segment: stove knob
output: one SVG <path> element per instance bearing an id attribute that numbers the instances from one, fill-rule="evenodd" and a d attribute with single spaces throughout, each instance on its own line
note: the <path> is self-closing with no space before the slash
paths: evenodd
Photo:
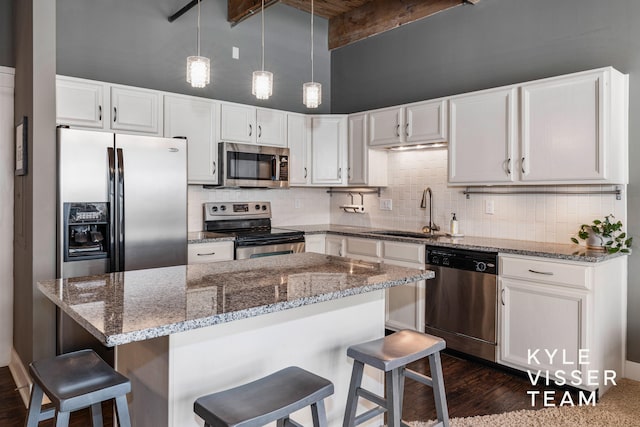
<path id="1" fill-rule="evenodd" d="M 433 257 L 432 259 L 432 263 L 434 264 L 438 264 L 439 260 L 438 257 Z"/>
<path id="2" fill-rule="evenodd" d="M 267 206 L 266 205 L 262 205 L 262 211 L 266 211 L 267 210 Z"/>
<path id="3" fill-rule="evenodd" d="M 445 257 L 443 257 L 442 264 L 446 266 L 450 265 L 449 264 L 449 258 Z"/>
<path id="4" fill-rule="evenodd" d="M 212 206 L 211 209 L 212 212 L 216 212 L 218 211 L 218 207 L 216 206 Z"/>
<path id="5" fill-rule="evenodd" d="M 225 205 L 221 205 L 220 208 L 221 211 L 226 211 L 226 207 Z"/>
<path id="6" fill-rule="evenodd" d="M 258 204 L 255 205 L 255 210 L 259 210 L 260 209 L 260 205 Z"/>
<path id="7" fill-rule="evenodd" d="M 476 271 L 483 272 L 486 270 L 486 266 L 487 267 L 485 262 L 476 262 Z"/>

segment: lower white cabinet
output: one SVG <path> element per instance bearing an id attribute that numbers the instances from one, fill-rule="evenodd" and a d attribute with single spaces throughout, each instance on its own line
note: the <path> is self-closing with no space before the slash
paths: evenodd
<path id="1" fill-rule="evenodd" d="M 234 241 L 222 241 L 220 242 L 216 242 L 196 243 L 188 244 L 188 264 L 208 263 L 213 262 L 226 261 L 234 259 Z"/>
<path id="2" fill-rule="evenodd" d="M 326 249 L 326 234 L 305 234 L 305 252 L 312 252 L 316 253 L 325 254 L 326 252 L 325 247 Z"/>
<path id="3" fill-rule="evenodd" d="M 499 259 L 500 276 L 499 325 L 500 333 L 498 363 L 536 374 L 541 371 L 541 378 L 545 378 L 548 370 L 550 379 L 568 383 L 583 390 L 599 390 L 601 395 L 613 384 L 605 378 L 613 376 L 620 379 L 625 356 L 624 351 L 626 316 L 626 256 L 598 263 L 580 263 L 510 255 L 501 255 Z"/>
<path id="4" fill-rule="evenodd" d="M 328 235 L 325 240 L 325 253 L 329 255 L 340 256 L 344 256 L 345 252 L 346 238 L 342 236 Z"/>

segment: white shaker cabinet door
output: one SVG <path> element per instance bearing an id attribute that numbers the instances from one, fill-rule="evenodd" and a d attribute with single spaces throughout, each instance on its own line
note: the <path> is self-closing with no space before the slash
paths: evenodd
<path id="1" fill-rule="evenodd" d="M 312 184 L 317 185 L 342 185 L 346 184 L 347 180 L 346 160 L 347 156 L 347 121 L 346 116 L 341 116 L 334 115 L 330 116 L 316 116 L 311 118 L 312 123 L 311 127 L 312 167 Z"/>
<path id="2" fill-rule="evenodd" d="M 280 111 L 258 108 L 256 111 L 256 123 L 257 129 L 256 140 L 258 144 L 265 145 L 283 147 L 287 147 L 286 132 L 286 113 Z"/>
<path id="3" fill-rule="evenodd" d="M 255 123 L 256 111 L 255 107 L 233 104 L 221 103 L 220 108 L 220 141 L 227 142 L 256 143 L 256 127 Z"/>
<path id="4" fill-rule="evenodd" d="M 111 129 L 116 130 L 139 132 L 156 135 L 161 135 L 160 92 L 137 88 L 111 86 Z"/>
<path id="5" fill-rule="evenodd" d="M 402 134 L 403 118 L 403 111 L 402 107 L 395 107 L 386 109 L 373 111 L 369 113 L 369 145 L 375 147 L 391 146 L 400 144 L 403 140 Z"/>
<path id="6" fill-rule="evenodd" d="M 65 125 L 75 127 L 93 128 L 102 129 L 104 122 L 108 119 L 103 119 L 108 113 L 108 106 L 104 102 L 105 98 L 104 94 L 105 86 L 103 83 L 58 76 L 56 80 L 56 121 L 58 125 Z"/>
<path id="7" fill-rule="evenodd" d="M 310 120 L 305 115 L 290 113 L 287 116 L 287 139 L 290 152 L 289 157 L 289 178 L 291 186 L 302 186 L 309 185 L 310 178 L 309 155 L 309 132 Z"/>
<path id="8" fill-rule="evenodd" d="M 423 143 L 447 141 L 447 121 L 446 100 L 438 100 L 409 105 L 405 107 L 405 123 L 404 127 L 405 139 L 406 143 Z"/>

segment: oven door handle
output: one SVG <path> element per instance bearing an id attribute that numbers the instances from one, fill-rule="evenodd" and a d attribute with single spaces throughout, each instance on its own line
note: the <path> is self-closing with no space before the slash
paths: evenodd
<path id="1" fill-rule="evenodd" d="M 276 245 L 280 244 L 299 243 L 304 242 L 304 236 L 294 236 L 290 237 L 280 237 L 264 238 L 256 239 L 236 240 L 236 247 L 261 246 Z"/>

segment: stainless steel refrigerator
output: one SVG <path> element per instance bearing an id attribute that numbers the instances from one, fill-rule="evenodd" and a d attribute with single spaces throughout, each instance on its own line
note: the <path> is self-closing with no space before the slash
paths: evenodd
<path id="1" fill-rule="evenodd" d="M 122 271 L 187 264 L 187 140 L 133 135 L 116 135 L 111 133 L 62 128 L 57 129 L 58 158 L 58 277 L 68 278 Z M 113 359 L 112 351 L 100 345 L 98 341 L 69 317 L 58 310 L 57 321 L 57 352 L 62 353 L 88 347 L 96 349 L 108 361 Z M 108 304 L 108 300 L 91 301 L 89 297 L 87 301 L 78 301 L 78 306 L 91 310 L 100 310 L 99 304 Z M 109 298 L 119 298 L 123 295 L 113 295 Z M 118 319 L 104 319 L 112 322 Z"/>

